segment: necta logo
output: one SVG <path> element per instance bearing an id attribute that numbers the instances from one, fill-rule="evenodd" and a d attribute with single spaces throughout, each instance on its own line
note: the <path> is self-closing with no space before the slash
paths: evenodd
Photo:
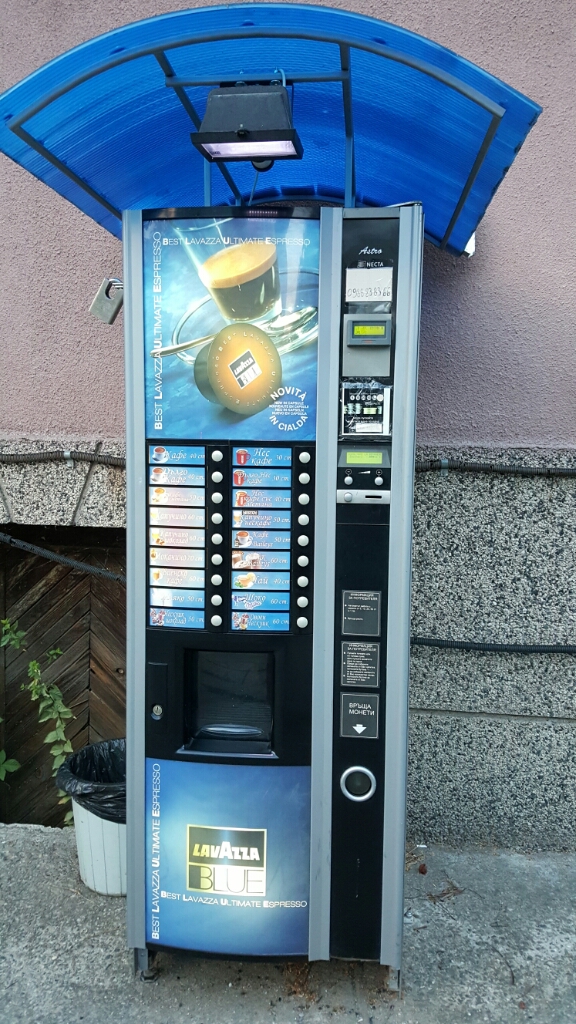
<path id="1" fill-rule="evenodd" d="M 231 895 L 264 896 L 266 891 L 266 830 L 255 830 L 188 825 L 187 889 L 195 891 Z"/>

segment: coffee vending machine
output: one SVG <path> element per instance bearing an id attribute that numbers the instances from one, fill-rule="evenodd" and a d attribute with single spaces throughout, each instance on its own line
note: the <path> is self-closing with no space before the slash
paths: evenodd
<path id="1" fill-rule="evenodd" d="M 124 213 L 128 520 L 128 938 L 142 969 L 155 949 L 172 946 L 202 955 L 368 959 L 400 971 L 405 829 L 411 539 L 423 214 L 417 203 L 381 209 L 240 207 L 131 211 Z"/>

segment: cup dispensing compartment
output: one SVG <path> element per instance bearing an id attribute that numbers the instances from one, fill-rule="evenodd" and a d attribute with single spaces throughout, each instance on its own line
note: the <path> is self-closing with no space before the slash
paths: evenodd
<path id="1" fill-rule="evenodd" d="M 198 752 L 256 754 L 270 754 L 272 749 L 274 668 L 274 654 L 270 652 L 200 650 L 185 652 L 185 701 L 187 730 L 190 734 L 184 749 Z"/>

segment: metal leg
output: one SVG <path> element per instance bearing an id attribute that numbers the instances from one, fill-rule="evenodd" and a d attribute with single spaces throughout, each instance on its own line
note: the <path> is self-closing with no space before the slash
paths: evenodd
<path id="1" fill-rule="evenodd" d="M 389 991 L 394 992 L 400 993 L 401 989 L 401 975 L 399 970 L 389 967 L 388 970 L 388 982 L 387 986 Z"/>
<path id="2" fill-rule="evenodd" d="M 153 965 L 157 955 L 156 951 L 151 951 L 146 948 L 134 948 L 134 967 L 135 971 L 140 977 L 141 981 L 152 981 L 156 979 L 157 972 Z"/>

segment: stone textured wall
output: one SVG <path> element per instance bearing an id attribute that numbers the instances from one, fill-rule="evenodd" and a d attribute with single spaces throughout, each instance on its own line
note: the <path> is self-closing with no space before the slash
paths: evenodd
<path id="1" fill-rule="evenodd" d="M 563 447 L 576 444 L 576 427 L 571 398 L 576 383 L 575 312 L 572 296 L 576 257 L 573 239 L 576 81 L 572 66 L 576 21 L 576 6 L 569 0 L 424 0 L 332 0 L 332 5 L 393 22 L 424 35 L 470 59 L 542 104 L 545 110 L 496 195 L 478 232 L 476 256 L 459 261 L 427 246 L 425 261 L 418 430 L 421 443 Z M 103 276 L 121 273 L 120 244 L 23 170 L 0 156 L 0 185 L 3 208 L 3 243 L 0 255 L 3 290 L 0 438 L 123 438 L 122 326 L 103 327 L 87 311 Z M 68 48 L 129 21 L 195 5 L 189 0 L 82 0 L 24 0 L 0 5 L 0 89 L 5 89 Z"/>
<path id="2" fill-rule="evenodd" d="M 449 649 L 412 647 L 408 830 L 415 841 L 488 842 L 523 849 L 575 849 L 576 789 L 576 656 L 478 653 Z M 435 472 L 416 475 L 414 534 L 412 634 L 420 636 L 506 643 L 575 643 L 576 633 L 574 501 L 576 481 L 564 478 L 551 479 Z M 119 527 L 125 524 L 124 471 L 80 463 L 69 469 L 65 463 L 39 463 L 28 466 L 0 466 L 0 494 L 4 502 L 2 522 Z M 531 465 L 573 465 L 572 452 L 457 450 L 420 449 L 419 458 L 449 457 Z M 71 444 L 62 441 L 33 446 L 37 449 L 66 449 Z M 31 444 L 2 444 L 4 451 L 31 450 Z M 122 455 L 122 446 L 107 444 L 100 451 Z"/>

